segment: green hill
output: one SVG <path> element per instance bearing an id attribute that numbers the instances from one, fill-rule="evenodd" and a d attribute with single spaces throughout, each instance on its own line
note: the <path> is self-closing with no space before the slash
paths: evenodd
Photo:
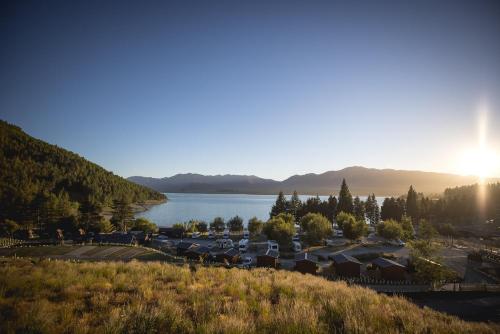
<path id="1" fill-rule="evenodd" d="M 17 127 L 0 120 L 0 220 L 11 219 L 17 222 L 26 224 L 35 223 L 44 215 L 54 215 L 55 208 L 59 208 L 64 211 L 75 211 L 82 202 L 89 202 L 102 207 L 110 206 L 114 200 L 120 200 L 124 198 L 132 202 L 140 202 L 150 200 L 165 200 L 164 195 L 143 186 L 137 185 L 122 178 L 85 159 L 74 153 L 34 138 L 30 136 Z"/>
<path id="2" fill-rule="evenodd" d="M 331 282 L 321 278 L 292 272 L 261 269 L 245 270 L 195 266 L 176 266 L 156 262 L 146 263 L 135 262 L 81 263 L 42 260 L 37 262 L 22 259 L 12 260 L 2 259 L 0 263 L 0 332 L 6 333 L 232 333 L 494 333 L 500 330 L 497 325 L 467 322 L 426 308 L 422 309 L 400 297 L 391 297 L 360 287 L 348 287 L 345 283 Z"/>

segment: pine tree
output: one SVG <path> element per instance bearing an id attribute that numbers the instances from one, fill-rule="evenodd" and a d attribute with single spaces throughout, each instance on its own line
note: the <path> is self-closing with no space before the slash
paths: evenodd
<path id="1" fill-rule="evenodd" d="M 336 197 L 332 195 L 330 195 L 327 202 L 328 214 L 327 212 L 327 217 L 332 223 L 337 213 L 337 210 L 338 202 Z"/>
<path id="2" fill-rule="evenodd" d="M 297 220 L 298 222 L 298 212 L 300 211 L 302 204 L 302 203 L 298 195 L 297 191 L 294 191 L 292 196 L 289 202 L 288 203 L 288 210 L 294 217 L 296 222 Z"/>
<path id="3" fill-rule="evenodd" d="M 366 218 L 365 217 L 365 204 L 363 201 L 362 202 L 358 196 L 356 196 L 353 203 L 354 207 L 354 215 L 358 221 L 362 221 L 364 222 Z"/>
<path id="4" fill-rule="evenodd" d="M 79 208 L 79 221 L 81 226 L 85 232 L 89 232 L 91 229 L 99 224 L 101 220 L 101 214 L 100 216 L 102 210 L 101 206 L 89 199 L 82 202 Z"/>
<path id="5" fill-rule="evenodd" d="M 417 195 L 417 194 L 415 190 L 414 189 L 411 185 L 408 191 L 406 202 L 406 212 L 408 216 L 414 219 L 417 219 L 418 217 Z"/>
<path id="6" fill-rule="evenodd" d="M 370 195 L 369 195 L 365 204 L 366 215 L 370 222 L 370 224 L 375 225 L 380 221 L 380 209 L 377 202 L 376 198 L 374 194 Z"/>
<path id="7" fill-rule="evenodd" d="M 277 199 L 271 210 L 270 215 L 271 218 L 276 216 L 280 214 L 281 213 L 286 213 L 287 209 L 287 201 L 282 191 L 280 191 L 278 195 Z"/>
<path id="8" fill-rule="evenodd" d="M 339 199 L 337 209 L 337 213 L 343 212 L 353 214 L 354 212 L 353 199 L 348 187 L 345 179 L 343 179 L 339 195 Z"/>
<path id="9" fill-rule="evenodd" d="M 134 220 L 134 216 L 130 204 L 130 200 L 127 198 L 121 198 L 123 199 L 113 201 L 113 213 L 111 221 L 116 227 L 122 231 L 126 232 L 128 228 Z"/>

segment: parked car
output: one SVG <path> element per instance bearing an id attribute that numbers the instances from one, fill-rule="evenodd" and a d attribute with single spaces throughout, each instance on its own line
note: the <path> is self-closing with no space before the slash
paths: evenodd
<path id="1" fill-rule="evenodd" d="M 253 261 L 252 257 L 245 257 L 242 262 L 239 266 L 241 268 L 248 268 L 252 266 L 253 262 Z"/>
<path id="2" fill-rule="evenodd" d="M 243 239 L 249 239 L 250 234 L 248 230 L 245 229 L 243 232 Z"/>
<path id="3" fill-rule="evenodd" d="M 292 247 L 294 252 L 301 252 L 302 250 L 302 248 L 300 242 L 296 241 L 292 241 Z"/>
<path id="4" fill-rule="evenodd" d="M 214 239 L 215 237 L 216 236 L 214 231 L 212 230 L 211 229 L 208 233 L 208 238 L 210 239 Z"/>
<path id="5" fill-rule="evenodd" d="M 301 241 L 300 240 L 300 238 L 299 234 L 295 234 L 292 239 L 292 241 L 297 242 Z"/>
<path id="6" fill-rule="evenodd" d="M 229 248 L 233 248 L 234 246 L 234 244 L 232 240 L 230 239 L 217 239 L 216 242 L 218 247 L 222 249 Z"/>
<path id="7" fill-rule="evenodd" d="M 268 250 L 278 251 L 279 253 L 279 246 L 277 242 L 273 240 L 268 240 Z"/>
<path id="8" fill-rule="evenodd" d="M 196 239 L 200 237 L 201 236 L 200 232 L 193 232 L 191 236 L 191 238 Z"/>
<path id="9" fill-rule="evenodd" d="M 241 239 L 239 242 L 239 249 L 240 253 L 243 253 L 247 251 L 248 249 L 248 247 L 249 239 Z"/>
<path id="10" fill-rule="evenodd" d="M 223 238 L 225 239 L 229 239 L 229 234 L 230 236 L 229 230 L 225 229 L 227 230 L 224 230 L 223 234 Z"/>

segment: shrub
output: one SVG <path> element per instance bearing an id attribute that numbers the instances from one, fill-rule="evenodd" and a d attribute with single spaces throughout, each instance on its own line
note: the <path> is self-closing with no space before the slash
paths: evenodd
<path id="1" fill-rule="evenodd" d="M 377 233 L 378 235 L 390 240 L 394 239 L 398 239 L 402 237 L 403 233 L 403 229 L 401 225 L 397 222 L 395 220 L 389 219 L 378 224 L 377 227 Z"/>
<path id="2" fill-rule="evenodd" d="M 354 240 L 358 239 L 362 236 L 367 233 L 367 227 L 364 221 L 357 221 L 355 217 L 351 214 L 346 213 L 341 211 L 336 217 L 337 223 L 342 230 L 345 237 L 349 239 Z"/>
<path id="3" fill-rule="evenodd" d="M 147 219 L 145 218 L 136 218 L 131 227 L 131 230 L 136 231 L 142 231 L 146 233 L 154 233 L 158 231 L 158 227 L 153 223 Z"/>
<path id="4" fill-rule="evenodd" d="M 253 236 L 261 234 L 263 228 L 264 222 L 255 217 L 254 217 L 250 219 L 248 223 L 248 229 L 249 231 Z"/>
<path id="5" fill-rule="evenodd" d="M 263 230 L 266 235 L 268 239 L 275 240 L 281 245 L 288 245 L 291 243 L 293 235 L 295 234 L 295 228 L 293 223 L 288 222 L 283 219 L 282 214 L 279 215 L 272 218 L 264 225 Z"/>
<path id="6" fill-rule="evenodd" d="M 210 224 L 210 228 L 218 232 L 220 232 L 224 231 L 225 227 L 225 223 L 223 218 L 221 217 L 216 217 Z"/>
<path id="7" fill-rule="evenodd" d="M 332 234 L 332 226 L 330 222 L 327 218 L 320 214 L 316 213 L 309 213 L 300 219 L 300 224 L 305 234 L 304 240 L 310 245 L 319 245 L 323 243 L 323 240 Z"/>
<path id="8" fill-rule="evenodd" d="M 233 217 L 228 221 L 227 225 L 230 231 L 237 232 L 243 231 L 243 220 L 241 217 L 237 216 L 234 217 Z"/>

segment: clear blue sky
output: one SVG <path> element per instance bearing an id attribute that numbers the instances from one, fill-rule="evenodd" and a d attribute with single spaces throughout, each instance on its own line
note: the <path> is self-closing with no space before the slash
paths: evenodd
<path id="1" fill-rule="evenodd" d="M 178 1 L 3 1 L 0 8 L 0 118 L 16 124 L 32 135 L 75 152 L 122 176 L 142 175 L 160 177 L 187 172 L 210 174 L 249 174 L 278 179 L 310 172 L 322 172 L 354 165 L 372 167 L 457 172 L 456 157 L 465 147 L 477 144 L 477 106 L 482 99 L 489 104 L 489 145 L 498 151 L 500 140 L 500 4 L 496 1 L 397 1 L 391 2 L 369 1 L 261 1 Z"/>

